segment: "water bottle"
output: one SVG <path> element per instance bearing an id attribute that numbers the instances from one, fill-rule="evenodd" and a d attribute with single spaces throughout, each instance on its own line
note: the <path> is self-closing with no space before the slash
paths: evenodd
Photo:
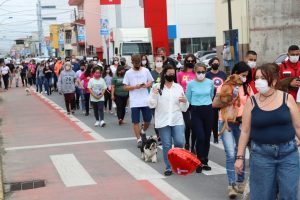
<path id="1" fill-rule="evenodd" d="M 235 86 L 233 90 L 233 99 L 237 97 L 239 93 L 239 86 Z"/>

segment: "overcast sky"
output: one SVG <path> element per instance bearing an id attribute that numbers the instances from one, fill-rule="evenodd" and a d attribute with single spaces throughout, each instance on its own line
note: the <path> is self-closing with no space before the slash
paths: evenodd
<path id="1" fill-rule="evenodd" d="M 10 49 L 11 45 L 13 44 L 15 39 L 25 37 L 32 34 L 31 33 L 37 30 L 37 25 L 36 6 L 37 0 L 0 0 L 0 53 L 5 49 Z M 70 22 L 70 16 L 71 12 L 70 11 L 74 8 L 68 7 L 68 0 L 41 0 L 42 5 L 54 5 L 54 1 L 56 5 L 61 4 L 56 8 L 61 9 L 60 12 L 65 11 L 62 9 L 70 9 L 68 17 L 63 18 L 64 22 Z M 48 25 L 55 22 L 44 22 Z M 44 11 L 43 14 L 47 15 L 46 11 Z"/>

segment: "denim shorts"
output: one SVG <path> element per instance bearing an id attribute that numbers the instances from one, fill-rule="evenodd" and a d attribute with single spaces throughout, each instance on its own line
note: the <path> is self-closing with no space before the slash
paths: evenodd
<path id="1" fill-rule="evenodd" d="M 132 123 L 136 124 L 139 123 L 140 123 L 140 112 L 142 112 L 143 120 L 144 122 L 149 123 L 151 122 L 152 117 L 152 113 L 150 108 L 148 107 L 134 107 L 132 108 L 131 109 L 131 113 Z"/>

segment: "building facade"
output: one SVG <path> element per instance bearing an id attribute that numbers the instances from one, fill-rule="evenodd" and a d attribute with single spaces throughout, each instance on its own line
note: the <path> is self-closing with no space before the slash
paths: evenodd
<path id="1" fill-rule="evenodd" d="M 287 52 L 288 47 L 293 44 L 299 45 L 300 31 L 300 0 L 289 0 L 285 1 L 275 0 L 268 0 L 264 1 L 254 0 L 240 0 L 238 1 L 231 1 L 232 25 L 233 32 L 230 43 L 235 48 L 235 52 L 238 52 L 236 61 L 241 60 L 248 49 L 255 50 L 258 54 L 258 64 L 269 62 L 274 62 L 277 56 L 283 53 Z M 223 57 L 221 55 L 224 43 L 228 42 L 230 38 L 228 32 L 229 28 L 228 13 L 228 1 L 216 1 L 216 34 L 217 52 L 220 57 Z"/>

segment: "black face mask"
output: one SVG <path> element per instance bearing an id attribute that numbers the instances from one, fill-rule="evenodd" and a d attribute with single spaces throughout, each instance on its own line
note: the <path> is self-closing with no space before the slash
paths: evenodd
<path id="1" fill-rule="evenodd" d="M 125 66 L 126 63 L 122 61 L 119 63 L 123 66 Z"/>
<path id="2" fill-rule="evenodd" d="M 215 64 L 217 63 L 213 64 L 211 65 L 213 66 L 211 66 L 213 70 L 218 70 L 219 66 L 219 64 Z"/>
<path id="3" fill-rule="evenodd" d="M 172 76 L 165 75 L 165 79 L 169 82 L 173 82 L 175 79 L 175 75 L 170 75 Z"/>
<path id="4" fill-rule="evenodd" d="M 134 67 L 135 70 L 139 70 L 140 68 L 140 66 L 136 67 Z"/>
<path id="5" fill-rule="evenodd" d="M 84 68 L 79 69 L 82 71 L 84 71 Z"/>
<path id="6" fill-rule="evenodd" d="M 194 68 L 194 63 L 186 63 L 186 66 L 189 68 Z"/>

